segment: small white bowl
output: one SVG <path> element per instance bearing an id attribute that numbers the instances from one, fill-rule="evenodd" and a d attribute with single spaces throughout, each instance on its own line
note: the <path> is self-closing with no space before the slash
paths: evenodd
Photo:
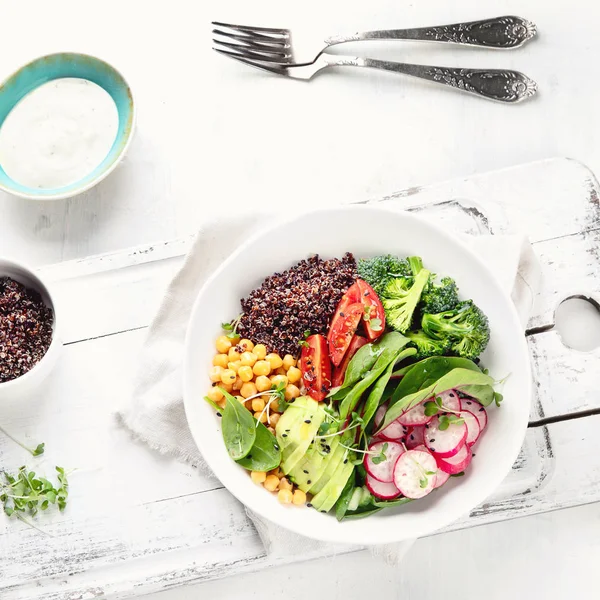
<path id="1" fill-rule="evenodd" d="M 62 345 L 58 336 L 56 305 L 48 288 L 38 276 L 29 268 L 18 262 L 0 257 L 0 277 L 8 277 L 39 293 L 43 301 L 53 312 L 53 333 L 51 343 L 46 353 L 42 358 L 31 370 L 19 377 L 7 382 L 0 383 L 0 401 L 10 398 L 23 397 L 34 392 L 49 374 L 56 362 Z"/>
<path id="2" fill-rule="evenodd" d="M 197 297 L 189 323 L 184 362 L 184 403 L 191 432 L 204 458 L 218 479 L 252 511 L 283 528 L 320 540 L 356 544 L 383 544 L 421 537 L 448 525 L 480 504 L 498 487 L 509 472 L 519 452 L 527 429 L 532 389 L 528 350 L 523 330 L 510 297 L 487 266 L 454 234 L 410 213 L 370 206 L 349 206 L 308 213 L 278 224 L 248 240 L 223 263 L 204 285 Z M 456 279 L 462 298 L 472 298 L 490 319 L 491 341 L 481 360 L 496 379 L 508 378 L 503 387 L 504 401 L 500 408 L 490 407 L 488 426 L 477 447 L 475 459 L 464 476 L 450 481 L 441 489 L 418 501 L 399 507 L 389 508 L 368 518 L 338 522 L 333 514 L 321 514 L 312 508 L 283 506 L 274 495 L 252 482 L 247 472 L 230 459 L 223 442 L 220 423 L 212 408 L 203 398 L 210 385 L 208 372 L 214 352 L 214 340 L 221 332 L 219 323 L 228 321 L 240 311 L 239 301 L 273 272 L 285 270 L 313 253 L 319 253 L 323 258 L 340 257 L 348 251 L 362 257 L 391 253 L 400 256 L 419 255 L 432 272 L 446 275 Z"/>

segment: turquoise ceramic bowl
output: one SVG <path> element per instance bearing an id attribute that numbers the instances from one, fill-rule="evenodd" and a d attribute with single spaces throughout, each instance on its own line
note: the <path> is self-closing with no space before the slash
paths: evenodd
<path id="1" fill-rule="evenodd" d="M 0 127 L 14 106 L 26 95 L 44 83 L 61 78 L 79 78 L 88 80 L 100 86 L 110 94 L 117 108 L 119 121 L 117 134 L 113 144 L 103 161 L 90 173 L 78 181 L 59 188 L 41 189 L 25 186 L 11 179 L 0 166 L 0 190 L 24 198 L 38 200 L 55 200 L 70 197 L 86 191 L 103 179 L 114 169 L 127 150 L 133 135 L 135 120 L 135 113 L 133 97 L 129 86 L 123 76 L 109 64 L 92 56 L 76 53 L 58 53 L 38 58 L 22 67 L 0 85 Z"/>

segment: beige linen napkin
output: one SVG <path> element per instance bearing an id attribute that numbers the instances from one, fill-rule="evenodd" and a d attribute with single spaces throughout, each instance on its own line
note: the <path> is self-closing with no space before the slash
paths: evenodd
<path id="1" fill-rule="evenodd" d="M 182 364 L 186 329 L 193 303 L 204 282 L 231 252 L 231 240 L 241 243 L 266 223 L 267 219 L 264 215 L 245 216 L 238 221 L 216 222 L 209 224 L 199 232 L 181 268 L 167 289 L 161 305 L 152 323 L 140 357 L 140 364 L 132 396 L 118 414 L 120 420 L 135 437 L 161 453 L 174 456 L 199 468 L 204 474 L 213 476 L 193 440 L 187 422 L 182 399 Z M 466 239 L 480 257 L 491 265 L 506 289 L 510 290 L 524 328 L 532 308 L 540 277 L 539 266 L 529 243 L 522 236 L 481 236 Z M 347 551 L 350 547 L 319 542 L 286 531 L 248 511 L 268 552 L 280 557 L 307 556 Z M 414 541 L 414 540 L 371 548 L 372 552 L 389 563 L 399 563 Z"/>

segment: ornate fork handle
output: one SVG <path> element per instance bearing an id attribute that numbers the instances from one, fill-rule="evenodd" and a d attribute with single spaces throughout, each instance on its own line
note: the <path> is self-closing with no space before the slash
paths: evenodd
<path id="1" fill-rule="evenodd" d="M 490 99 L 507 103 L 516 103 L 534 95 L 538 89 L 536 83 L 525 75 L 517 71 L 504 69 L 481 69 L 453 68 L 419 65 L 364 58 L 338 56 L 325 53 L 322 57 L 327 67 L 338 66 L 350 66 L 374 68 L 404 74 L 438 83 Z"/>
<path id="2" fill-rule="evenodd" d="M 512 16 L 503 16 L 484 20 L 440 26 L 409 29 L 383 30 L 366 32 L 358 32 L 349 36 L 333 36 L 325 40 L 328 45 L 333 45 L 346 42 L 377 39 L 382 40 L 408 40 L 445 42 L 493 48 L 508 49 L 517 48 L 536 35 L 536 26 L 531 22 L 520 17 Z"/>

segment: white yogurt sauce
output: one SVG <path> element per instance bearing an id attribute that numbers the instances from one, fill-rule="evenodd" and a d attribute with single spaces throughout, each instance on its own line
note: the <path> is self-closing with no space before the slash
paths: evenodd
<path id="1" fill-rule="evenodd" d="M 50 189 L 64 186 L 78 181 L 94 170 L 106 156 L 115 139 L 118 127 L 118 114 L 116 106 L 110 95 L 98 85 L 84 79 L 66 78 L 54 80 L 40 86 L 24 97 L 9 114 L 0 129 L 0 164 L 9 177 L 20 184 L 35 188 Z"/>

